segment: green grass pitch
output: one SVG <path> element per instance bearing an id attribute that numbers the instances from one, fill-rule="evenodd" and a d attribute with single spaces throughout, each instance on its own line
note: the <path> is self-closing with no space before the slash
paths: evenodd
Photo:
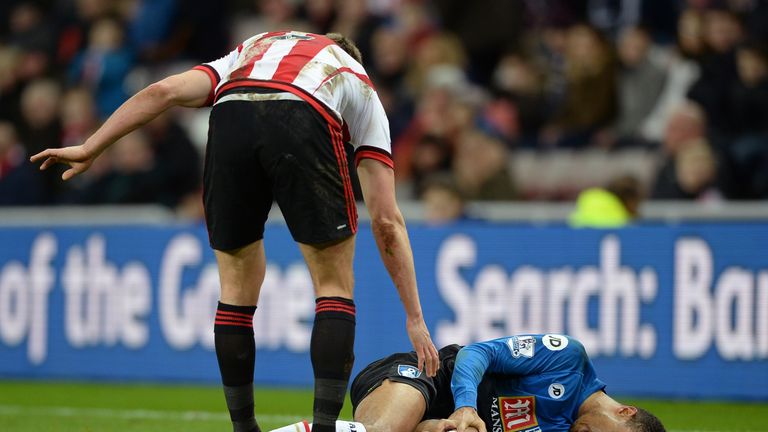
<path id="1" fill-rule="evenodd" d="M 221 390 L 215 386 L 148 385 L 89 383 L 62 383 L 15 381 L 0 381 L 0 432 L 131 432 L 229 432 L 230 428 Z M 635 403 L 657 414 L 670 431 L 683 432 L 747 431 L 756 432 L 768 432 L 768 403 L 740 403 L 648 400 L 627 400 L 620 398 L 623 402 Z M 257 417 L 264 431 L 311 417 L 312 394 L 306 390 L 263 388 L 257 387 L 255 395 Z M 341 418 L 351 419 L 351 409 L 347 401 Z"/>

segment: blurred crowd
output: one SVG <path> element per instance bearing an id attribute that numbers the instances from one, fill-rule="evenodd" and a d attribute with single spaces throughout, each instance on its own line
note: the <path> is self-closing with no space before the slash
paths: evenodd
<path id="1" fill-rule="evenodd" d="M 343 33 L 357 42 L 389 117 L 400 197 L 423 199 L 435 219 L 463 217 L 463 203 L 469 200 L 572 200 L 580 191 L 573 184 L 616 183 L 615 175 L 635 185 L 632 197 L 687 200 L 757 199 L 768 198 L 768 0 L 218 0 L 4 0 L 0 6 L 0 205 L 159 203 L 189 215 L 198 212 L 206 123 L 205 112 L 173 111 L 120 141 L 85 175 L 65 184 L 58 179 L 61 172 L 39 173 L 26 159 L 43 148 L 81 144 L 124 100 L 151 81 L 219 57 L 252 34 L 281 29 Z M 580 183 L 564 174 L 542 188 L 543 178 L 570 168 L 591 179 Z M 580 163 L 598 153 L 600 162 Z M 536 168 L 526 168 L 522 161 L 537 161 Z"/>

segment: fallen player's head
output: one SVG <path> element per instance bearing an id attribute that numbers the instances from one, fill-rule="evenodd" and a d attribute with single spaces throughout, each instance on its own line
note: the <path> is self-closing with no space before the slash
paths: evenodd
<path id="1" fill-rule="evenodd" d="M 632 432 L 667 432 L 660 420 L 653 414 L 641 408 L 636 408 L 637 410 L 636 414 L 626 421 L 626 424 Z"/>
<path id="2" fill-rule="evenodd" d="M 617 409 L 594 410 L 579 416 L 571 427 L 569 432 L 667 432 L 660 420 L 655 416 L 646 410 L 632 406 L 622 405 Z"/>

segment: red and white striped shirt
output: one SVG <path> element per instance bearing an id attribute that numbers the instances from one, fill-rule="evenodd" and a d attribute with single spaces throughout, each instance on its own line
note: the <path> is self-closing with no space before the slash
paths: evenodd
<path id="1" fill-rule="evenodd" d="M 233 88 L 248 87 L 264 87 L 288 92 L 309 103 L 333 125 L 339 128 L 355 149 L 356 163 L 362 158 L 376 159 L 392 167 L 391 149 L 388 120 L 377 93 L 363 66 L 330 39 L 322 35 L 291 31 L 261 33 L 245 41 L 227 55 L 217 60 L 194 67 L 207 73 L 212 80 L 213 86 L 208 105 L 218 102 L 221 94 Z"/>

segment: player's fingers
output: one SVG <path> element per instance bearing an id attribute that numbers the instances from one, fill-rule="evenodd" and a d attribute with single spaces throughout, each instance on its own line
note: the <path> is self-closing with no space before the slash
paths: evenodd
<path id="1" fill-rule="evenodd" d="M 418 370 L 423 371 L 426 365 L 426 357 L 424 351 L 423 346 L 419 345 L 417 349 L 417 356 Z"/>
<path id="2" fill-rule="evenodd" d="M 435 376 L 439 367 L 439 359 L 436 351 L 433 344 L 428 343 L 425 349 L 425 365 L 428 376 L 432 377 Z"/>
<path id="3" fill-rule="evenodd" d="M 468 432 L 472 430 L 472 425 L 470 422 L 466 421 L 460 421 L 462 422 L 457 422 L 457 431 Z"/>
<path id="4" fill-rule="evenodd" d="M 425 364 L 427 375 L 430 377 L 434 377 L 436 374 L 436 369 L 437 371 L 436 365 L 434 359 L 431 354 L 428 354 L 426 360 L 426 366 Z"/>
<path id="5" fill-rule="evenodd" d="M 457 427 L 457 425 L 455 421 L 447 419 L 442 419 L 438 424 L 438 429 L 440 432 L 444 432 L 455 431 Z"/>
<path id="6" fill-rule="evenodd" d="M 467 422 L 466 428 L 468 432 L 476 429 L 479 432 L 486 432 L 486 429 L 484 423 L 478 418 L 480 417 L 476 417 Z"/>
<path id="7" fill-rule="evenodd" d="M 78 172 L 75 168 L 71 168 L 67 170 L 62 174 L 62 179 L 65 180 L 65 181 L 70 179 L 75 176 Z"/>
<path id="8" fill-rule="evenodd" d="M 47 157 L 51 154 L 51 149 L 47 149 L 34 155 L 30 157 L 30 162 L 36 162 Z"/>
<path id="9" fill-rule="evenodd" d="M 440 367 L 440 363 L 439 354 L 434 345 L 430 344 L 429 350 L 431 355 L 434 369 L 435 376 Z"/>
<path id="10" fill-rule="evenodd" d="M 59 162 L 58 158 L 54 156 L 50 156 L 41 164 L 39 168 L 40 170 L 44 170 L 55 164 Z"/>

